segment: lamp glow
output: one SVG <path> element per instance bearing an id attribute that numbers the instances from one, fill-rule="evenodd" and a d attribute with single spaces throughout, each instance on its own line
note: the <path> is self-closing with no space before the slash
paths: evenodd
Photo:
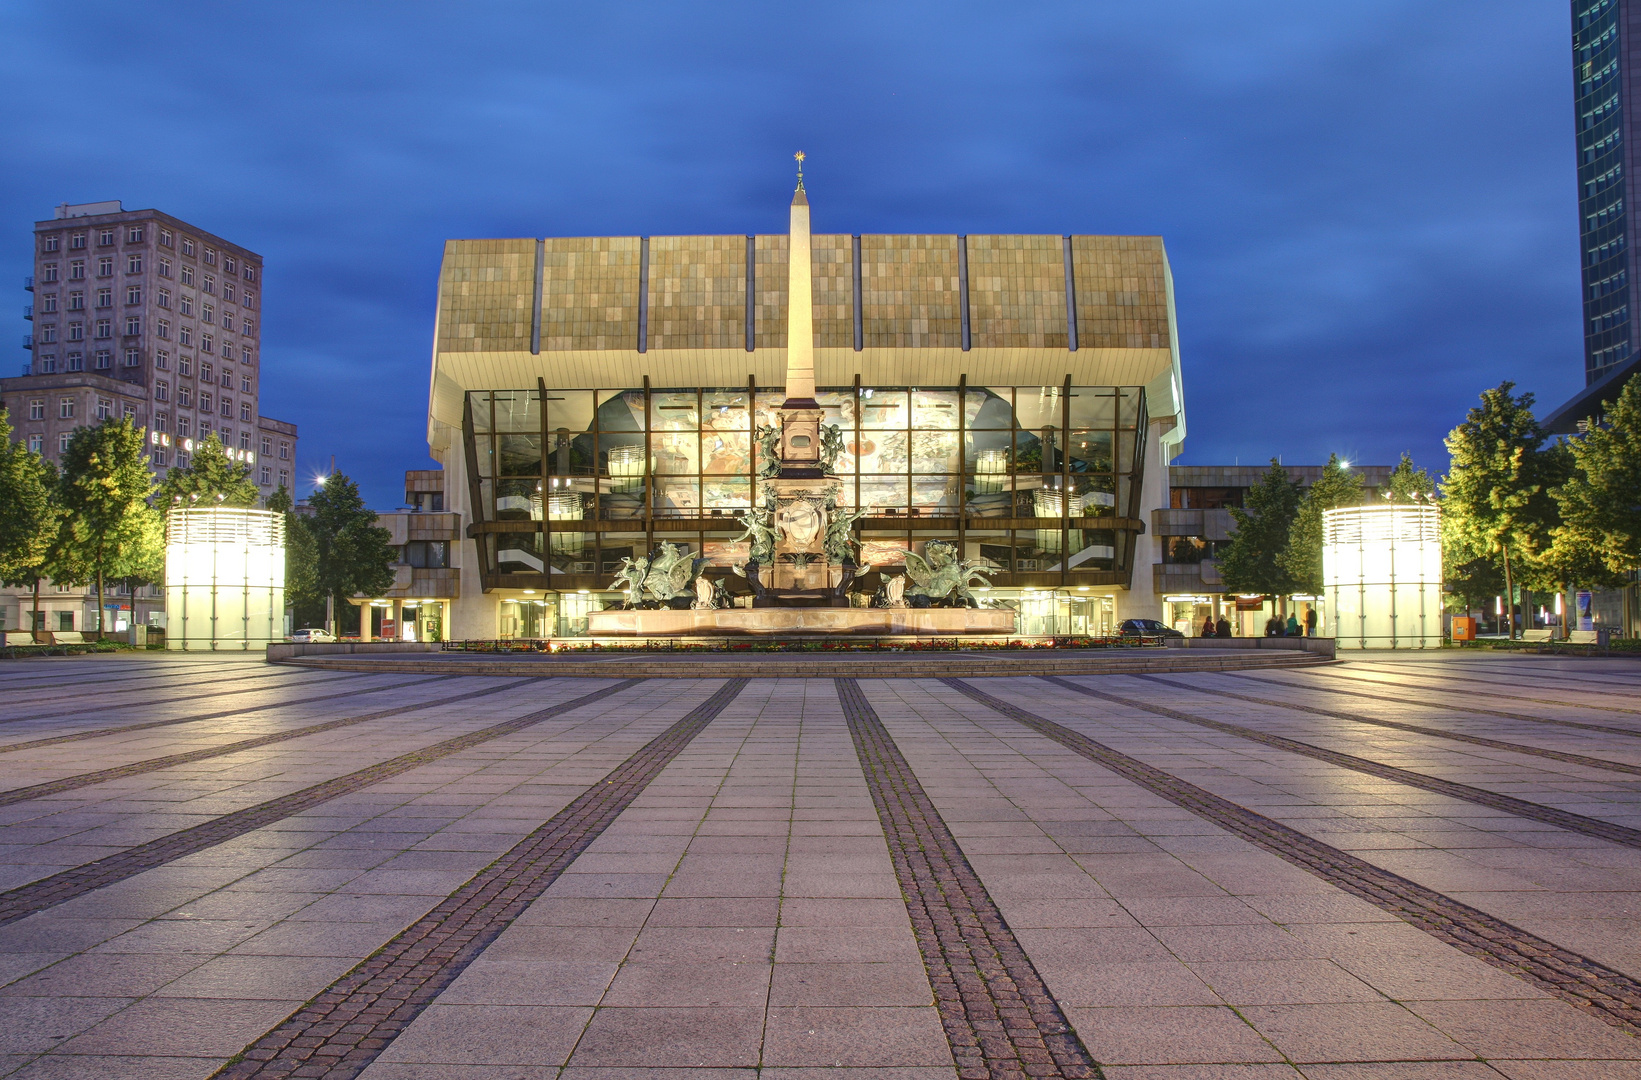
<path id="1" fill-rule="evenodd" d="M 1323 511 L 1323 590 L 1334 613 L 1339 649 L 1409 649 L 1438 648 L 1442 643 L 1442 568 L 1439 507 L 1432 505 L 1393 504 L 1341 508 Z"/>
<path id="2" fill-rule="evenodd" d="M 278 512 L 238 508 L 179 506 L 168 512 L 166 523 L 167 650 L 195 651 L 250 651 L 283 638 L 285 553 L 284 516 Z"/>

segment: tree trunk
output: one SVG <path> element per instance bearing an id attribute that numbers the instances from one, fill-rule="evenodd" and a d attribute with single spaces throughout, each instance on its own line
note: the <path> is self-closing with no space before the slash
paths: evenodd
<path id="1" fill-rule="evenodd" d="M 1570 600 L 1572 593 L 1572 582 L 1564 582 L 1558 596 L 1562 610 L 1561 615 L 1561 624 L 1559 630 L 1559 636 L 1562 641 L 1570 640 L 1570 629 L 1569 616 L 1571 611 Z"/>
<path id="2" fill-rule="evenodd" d="M 105 609 L 104 586 L 104 578 L 102 568 L 98 566 L 96 582 L 97 603 L 98 607 L 97 614 L 97 626 L 98 640 L 101 640 L 104 630 Z"/>
<path id="3" fill-rule="evenodd" d="M 1515 640 L 1514 593 L 1513 580 L 1507 546 L 1502 549 L 1503 561 L 1503 568 L 1505 580 L 1504 613 L 1506 634 L 1507 640 Z"/>
<path id="4" fill-rule="evenodd" d="M 31 630 L 35 642 L 40 642 L 43 628 L 43 622 L 40 611 L 40 594 L 41 578 L 37 575 L 33 582 L 33 622 Z"/>

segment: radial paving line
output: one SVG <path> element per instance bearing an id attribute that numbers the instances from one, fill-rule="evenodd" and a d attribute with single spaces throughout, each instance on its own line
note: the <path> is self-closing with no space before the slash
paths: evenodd
<path id="1" fill-rule="evenodd" d="M 629 679 L 568 701 L 437 743 L 373 765 L 210 820 L 83 865 L 71 868 L 0 893 L 0 926 L 6 924 L 292 816 L 346 794 L 350 794 L 442 758 L 525 729 L 564 713 L 610 696 L 644 680 Z"/>
<path id="2" fill-rule="evenodd" d="M 1641 737 L 1641 730 L 1509 712 L 1467 705 L 1452 705 L 1436 702 L 1329 687 L 1315 687 L 1244 675 L 1239 673 L 1223 672 L 1227 676 L 1294 689 L 1315 691 L 1409 705 L 1430 709 L 1447 710 L 1548 725 L 1595 731 L 1632 737 Z"/>
<path id="3" fill-rule="evenodd" d="M 114 709 L 145 707 L 191 701 L 198 699 L 225 696 L 215 692 L 210 688 L 205 688 L 201 692 L 173 697 L 122 703 L 117 703 L 105 707 L 100 711 L 108 711 Z M 84 705 L 52 712 L 0 719 L 0 723 L 10 724 L 57 718 L 76 715 L 86 711 Z M 230 695 L 258 692 L 259 686 L 225 692 Z"/>
<path id="4" fill-rule="evenodd" d="M 1064 746 L 1120 776 L 1463 951 L 1519 977 L 1632 1034 L 1641 1035 L 1641 981 L 1343 851 L 1062 726 L 974 688 L 961 680 L 941 680 L 962 694 Z"/>
<path id="5" fill-rule="evenodd" d="M 200 665 L 196 663 L 188 665 L 179 665 L 179 670 L 170 670 L 145 674 L 126 674 L 104 678 L 77 678 L 63 682 L 37 683 L 19 687 L 0 684 L 0 691 L 7 692 L 19 691 L 24 692 L 44 691 L 49 693 L 110 682 L 134 683 L 160 679 L 179 679 L 186 675 L 199 673 Z M 267 665 L 263 664 L 260 669 L 248 674 L 213 680 L 212 687 L 256 679 L 272 681 Z M 148 687 L 146 693 L 166 688 L 160 687 Z M 106 693 L 108 691 L 90 690 L 86 694 Z M 273 668 L 274 672 L 285 674 L 280 668 Z M 144 688 L 137 688 L 137 692 L 142 692 Z"/>
<path id="6" fill-rule="evenodd" d="M 1641 710 L 1627 707 L 1568 701 L 1563 699 L 1545 699 L 1505 693 L 1490 688 L 1489 696 L 1499 698 L 1545 704 L 1567 708 L 1580 708 L 1640 715 Z M 1449 690 L 1434 686 L 1390 683 L 1358 675 L 1341 674 L 1337 668 L 1328 672 L 1331 679 L 1363 683 L 1385 689 L 1408 689 L 1456 695 L 1469 692 L 1461 690 Z M 1444 674 L 1440 678 L 1452 681 L 1472 682 L 1496 688 L 1496 681 Z M 1432 678 L 1428 676 L 1404 675 L 1400 678 Z"/>
<path id="7" fill-rule="evenodd" d="M 426 700 L 362 715 L 338 719 L 213 747 L 153 758 L 121 766 L 79 774 L 15 789 L 0 791 L 0 807 L 109 781 L 152 772 L 175 766 L 249 750 L 272 744 L 343 728 L 396 715 L 470 700 L 517 688 L 538 680 L 519 679 L 501 685 L 433 700 Z"/>
<path id="8" fill-rule="evenodd" d="M 1602 687 L 1614 690 L 1625 689 L 1641 689 L 1641 681 L 1623 678 L 1607 681 L 1599 673 L 1591 675 L 1569 675 L 1562 671 L 1551 670 L 1531 673 L 1537 678 L 1587 687 Z M 1462 662 L 1468 665 L 1474 665 L 1482 671 L 1493 670 L 1500 674 L 1522 674 L 1522 662 L 1508 659 L 1497 660 L 1479 657 L 1466 657 Z M 1419 665 L 1381 661 L 1374 661 L 1394 670 L 1421 670 Z"/>
<path id="9" fill-rule="evenodd" d="M 648 743 L 359 965 L 324 990 L 213 1075 L 238 1080 L 299 1075 L 341 1080 L 359 1075 L 475 959 L 642 793 L 648 784 L 747 686 L 748 679 L 730 679 L 705 701 Z"/>
<path id="10" fill-rule="evenodd" d="M 47 746 L 106 737 L 112 735 L 246 714 L 259 711 L 401 689 L 459 677 L 454 675 L 438 675 L 394 684 L 248 706 L 216 712 L 77 732 L 0 745 L 0 754 Z"/>
<path id="11" fill-rule="evenodd" d="M 1351 722 L 1398 730 L 1523 754 L 1543 757 L 1591 768 L 1641 775 L 1641 766 L 1569 752 L 1559 751 L 1414 724 L 1387 720 L 1275 699 L 1262 698 L 1218 689 L 1198 687 L 1157 676 L 1140 675 L 1135 677 L 1192 692 L 1278 707 Z"/>
<path id="12" fill-rule="evenodd" d="M 1533 820 L 1641 850 L 1640 830 L 1425 774 L 1230 723 L 1213 720 L 1099 691 L 1056 677 L 1042 677 L 1047 681 L 1075 692 L 1221 732 L 1367 774 L 1480 805 L 1529 820 Z"/>
<path id="13" fill-rule="evenodd" d="M 1099 1078 L 1099 1067 L 1075 1033 L 888 732 L 853 678 L 838 678 L 837 693 L 874 802 L 960 1080 L 1012 1077 Z"/>

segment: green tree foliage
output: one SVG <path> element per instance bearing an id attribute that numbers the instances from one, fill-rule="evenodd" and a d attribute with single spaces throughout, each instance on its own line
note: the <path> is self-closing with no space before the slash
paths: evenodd
<path id="1" fill-rule="evenodd" d="M 376 515 L 365 506 L 355 483 L 343 473 L 332 474 L 308 501 L 313 513 L 299 520 L 312 539 L 316 589 L 319 597 L 335 597 L 337 613 L 343 611 L 345 597 L 358 593 L 374 596 L 386 591 L 392 583 L 396 552 L 388 545 L 389 531 L 375 525 Z"/>
<path id="2" fill-rule="evenodd" d="M 153 496 L 155 504 L 163 513 L 175 505 L 221 505 L 233 507 L 253 507 L 260 499 L 260 491 L 251 479 L 251 466 L 231 460 L 217 434 L 213 432 L 199 443 L 187 468 L 171 468 Z"/>
<path id="3" fill-rule="evenodd" d="M 1552 559 L 1584 567 L 1580 573 L 1559 580 L 1583 585 L 1616 586 L 1641 565 L 1641 380 L 1631 378 L 1615 402 L 1604 403 L 1606 424 L 1590 423 L 1586 434 L 1565 444 L 1572 459 L 1571 475 L 1553 494 L 1560 508 L 1561 523 L 1552 530 Z"/>
<path id="4" fill-rule="evenodd" d="M 1410 455 L 1404 452 L 1398 464 L 1390 475 L 1387 494 L 1390 503 L 1405 504 L 1425 501 L 1435 498 L 1436 484 L 1425 469 L 1416 467 Z"/>
<path id="5" fill-rule="evenodd" d="M 155 580 L 163 574 L 163 529 L 158 512 L 147 502 L 154 485 L 146 463 L 146 447 L 142 432 L 127 418 L 75 430 L 63 455 L 58 495 L 64 512 L 63 548 L 52 570 L 53 580 L 95 581 L 98 600 L 97 630 L 102 630 L 106 579 Z"/>
<path id="6" fill-rule="evenodd" d="M 42 578 L 49 576 L 47 567 L 58 536 L 61 514 L 57 499 L 57 475 L 51 463 L 19 442 L 14 443 L 7 413 L 0 409 L 0 581 L 7 585 L 32 587 L 34 597 L 34 622 L 38 623 L 40 584 Z"/>
<path id="7" fill-rule="evenodd" d="M 1566 453 L 1542 448 L 1547 437 L 1532 414 L 1533 394 L 1513 395 L 1514 383 L 1507 381 L 1481 395 L 1482 405 L 1469 411 L 1467 419 L 1448 435 L 1445 443 L 1450 455 L 1450 470 L 1441 485 L 1448 548 L 1461 563 L 1474 559 L 1496 560 L 1503 577 L 1506 595 L 1513 595 L 1517 575 L 1533 573 L 1532 563 L 1548 548 L 1558 509 L 1550 491 L 1563 480 L 1568 461 Z M 1507 633 L 1514 637 L 1514 616 L 1507 604 Z"/>
<path id="8" fill-rule="evenodd" d="M 1301 488 L 1273 457 L 1269 469 L 1258 486 L 1248 490 L 1245 507 L 1229 510 L 1237 528 L 1218 562 L 1227 592 L 1274 597 L 1298 592 L 1296 580 L 1284 565 L 1284 558 L 1301 500 Z"/>
<path id="9" fill-rule="evenodd" d="M 284 514 L 286 526 L 286 559 L 285 592 L 286 602 L 292 610 L 293 628 L 317 626 L 323 622 L 325 597 L 317 581 L 317 547 L 313 534 L 306 526 L 302 518 L 294 512 L 293 502 L 287 489 L 282 486 L 266 499 L 266 509 Z"/>
<path id="10" fill-rule="evenodd" d="M 1360 505 L 1362 498 L 1362 483 L 1359 475 L 1351 472 L 1332 453 L 1320 478 L 1305 492 L 1290 529 L 1288 545 L 1279 560 L 1282 567 L 1294 580 L 1296 587 L 1292 591 L 1319 595 L 1323 589 L 1323 511 L 1340 507 Z"/>

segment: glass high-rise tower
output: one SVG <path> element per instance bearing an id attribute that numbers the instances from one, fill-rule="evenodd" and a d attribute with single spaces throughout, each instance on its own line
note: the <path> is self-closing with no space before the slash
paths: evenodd
<path id="1" fill-rule="evenodd" d="M 1631 137 L 1630 118 L 1638 113 L 1637 83 L 1630 78 L 1629 60 L 1641 46 L 1641 0 L 1572 0 L 1575 120 L 1577 137 L 1585 389 L 1546 419 L 1552 430 L 1572 431 L 1578 422 L 1599 411 L 1602 399 L 1611 399 L 1636 367 L 1639 345 L 1633 318 L 1641 310 L 1632 260 L 1641 218 L 1636 217 L 1633 196 L 1634 152 L 1641 144 L 1641 134 Z"/>

